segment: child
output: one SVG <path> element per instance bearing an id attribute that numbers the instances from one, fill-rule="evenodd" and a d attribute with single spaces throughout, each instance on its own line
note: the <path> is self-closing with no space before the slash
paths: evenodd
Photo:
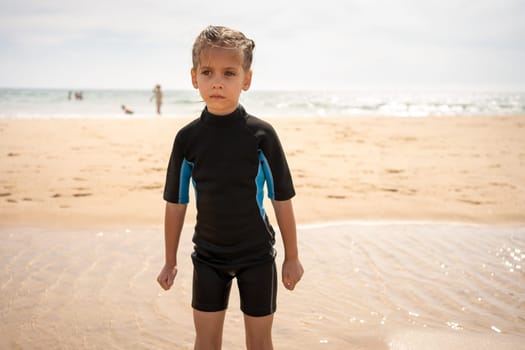
<path id="1" fill-rule="evenodd" d="M 302 277 L 303 269 L 298 256 L 295 222 L 291 200 L 295 193 L 286 159 L 275 131 L 269 124 L 247 113 L 239 103 L 240 91 L 249 89 L 252 76 L 251 66 L 254 43 L 240 32 L 225 27 L 209 26 L 197 38 L 193 47 L 193 66 L 191 73 L 193 86 L 198 89 L 206 105 L 200 117 L 180 130 L 176 136 L 168 167 L 164 195 L 166 201 L 165 226 L 166 262 L 157 279 L 160 285 L 166 290 L 170 288 L 177 273 L 177 250 L 189 196 L 189 181 L 192 177 L 196 195 L 197 219 L 193 239 L 195 248 L 192 257 L 194 267 L 192 303 L 196 333 L 195 349 L 221 349 L 222 332 L 232 279 L 236 277 L 245 323 L 247 349 L 273 349 L 271 333 L 277 286 L 274 243 L 275 235 L 263 208 L 264 186 L 266 182 L 284 244 L 285 255 L 282 270 L 282 280 L 285 287 L 291 291 Z"/>

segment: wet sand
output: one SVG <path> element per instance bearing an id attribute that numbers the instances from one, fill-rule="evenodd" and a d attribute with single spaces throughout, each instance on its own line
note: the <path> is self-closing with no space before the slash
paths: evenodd
<path id="1" fill-rule="evenodd" d="M 525 227 L 498 227 L 457 224 L 411 223 L 372 223 L 368 222 L 301 226 L 299 230 L 301 251 L 307 273 L 295 292 L 289 292 L 280 286 L 274 332 L 276 349 L 523 349 L 525 342 L 525 277 L 522 264 L 525 258 Z M 58 230 L 15 228 L 0 230 L 0 306 L 0 349 L 100 348 L 151 349 L 192 349 L 193 329 L 190 303 L 191 295 L 191 226 L 184 230 L 179 256 L 180 268 L 173 290 L 164 293 L 154 282 L 162 259 L 162 228 L 142 228 L 132 227 L 108 230 Z M 236 288 L 234 284 L 226 321 L 224 340 L 224 349 L 244 349 L 242 318 Z M 278 251 L 283 252 L 279 241 Z"/>

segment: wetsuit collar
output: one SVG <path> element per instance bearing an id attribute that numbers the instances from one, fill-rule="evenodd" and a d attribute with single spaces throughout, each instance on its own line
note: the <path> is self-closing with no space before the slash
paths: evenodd
<path id="1" fill-rule="evenodd" d="M 212 125 L 222 126 L 226 126 L 230 125 L 243 118 L 246 113 L 244 109 L 241 105 L 237 105 L 239 106 L 231 113 L 227 115 L 220 116 L 212 114 L 208 110 L 206 106 L 201 115 L 201 120 L 206 123 Z"/>

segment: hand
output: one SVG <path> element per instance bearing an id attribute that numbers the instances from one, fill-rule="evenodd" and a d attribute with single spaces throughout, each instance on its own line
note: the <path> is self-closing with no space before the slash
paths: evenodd
<path id="1" fill-rule="evenodd" d="M 169 290 L 173 284 L 175 277 L 177 273 L 177 267 L 166 264 L 162 269 L 157 278 L 157 281 L 164 290 Z"/>
<path id="2" fill-rule="evenodd" d="M 282 272 L 282 281 L 286 289 L 290 290 L 294 290 L 295 287 L 302 277 L 304 272 L 302 265 L 298 258 L 297 259 L 287 260 L 283 261 Z"/>

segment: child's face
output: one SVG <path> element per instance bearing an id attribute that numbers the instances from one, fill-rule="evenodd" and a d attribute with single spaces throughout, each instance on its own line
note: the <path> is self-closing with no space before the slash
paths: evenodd
<path id="1" fill-rule="evenodd" d="M 252 71 L 245 72 L 242 66 L 242 55 L 239 50 L 218 48 L 210 48 L 203 51 L 200 56 L 199 64 L 196 70 L 192 69 L 191 73 L 193 86 L 199 90 L 201 96 L 205 102 L 209 112 L 218 115 L 226 115 L 232 112 L 237 108 L 239 99 L 241 92 L 249 89 L 251 82 Z"/>

